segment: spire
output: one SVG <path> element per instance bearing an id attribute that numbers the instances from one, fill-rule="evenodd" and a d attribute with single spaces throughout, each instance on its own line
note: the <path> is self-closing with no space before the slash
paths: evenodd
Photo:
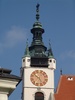
<path id="1" fill-rule="evenodd" d="M 28 39 L 27 39 L 25 52 L 24 55 L 24 56 L 29 57 L 30 56 L 29 51 L 28 43 Z"/>
<path id="2" fill-rule="evenodd" d="M 35 58 L 35 54 L 37 56 L 43 57 L 41 56 L 46 56 L 45 53 L 45 52 L 47 49 L 47 47 L 45 47 L 42 39 L 42 35 L 44 32 L 44 28 L 43 30 L 42 25 L 39 21 L 39 6 L 41 5 L 37 4 L 36 7 L 36 21 L 33 25 L 33 29 L 32 27 L 31 32 L 33 34 L 33 38 L 30 48 L 29 46 L 30 55 L 34 56 Z"/>
<path id="3" fill-rule="evenodd" d="M 49 44 L 48 55 L 49 58 L 54 58 L 51 46 L 50 40 L 49 39 Z"/>
<path id="4" fill-rule="evenodd" d="M 40 4 L 37 4 L 36 7 L 36 19 L 38 22 L 39 18 L 39 8 Z"/>
<path id="5" fill-rule="evenodd" d="M 33 25 L 33 28 L 41 28 L 42 30 L 42 25 L 39 21 L 40 16 L 39 13 L 39 8 L 40 4 L 37 4 L 36 7 L 36 21 Z M 44 30 L 43 29 L 43 31 L 44 31 Z"/>

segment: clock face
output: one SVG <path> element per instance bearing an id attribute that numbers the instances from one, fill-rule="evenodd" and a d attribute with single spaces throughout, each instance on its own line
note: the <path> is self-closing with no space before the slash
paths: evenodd
<path id="1" fill-rule="evenodd" d="M 40 70 L 35 70 L 35 72 L 34 70 L 30 76 L 30 79 L 32 83 L 36 86 L 42 86 L 46 84 L 48 80 L 48 76 L 47 75 L 44 71 Z"/>

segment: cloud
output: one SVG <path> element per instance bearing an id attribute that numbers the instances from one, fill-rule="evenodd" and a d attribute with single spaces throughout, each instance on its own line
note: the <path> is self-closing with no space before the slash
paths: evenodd
<path id="1" fill-rule="evenodd" d="M 27 36 L 27 33 L 25 29 L 20 27 L 14 26 L 12 26 L 11 29 L 6 32 L 4 37 L 3 38 L 2 43 L 0 40 L 0 52 L 7 48 L 11 48 L 15 46 L 19 43 L 25 40 Z"/>
<path id="2" fill-rule="evenodd" d="M 70 58 L 75 60 L 75 51 L 73 50 L 69 50 L 71 51 L 67 51 L 61 54 L 61 58 L 63 59 Z"/>

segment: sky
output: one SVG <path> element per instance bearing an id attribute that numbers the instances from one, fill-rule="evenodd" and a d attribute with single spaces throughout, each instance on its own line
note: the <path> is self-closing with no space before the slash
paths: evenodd
<path id="1" fill-rule="evenodd" d="M 44 29 L 45 29 L 45 33 L 43 35 L 43 41 L 45 45 L 45 46 L 49 47 L 49 40 L 51 41 L 51 45 L 53 52 L 55 58 L 57 62 L 57 67 L 55 71 L 55 89 L 57 86 L 60 75 L 60 69 L 62 69 L 62 74 L 75 75 L 75 0 L 0 0 L 0 67 L 10 69 L 12 70 L 12 74 L 19 76 L 20 76 L 20 69 L 22 65 L 22 63 L 21 61 L 24 54 L 27 38 L 30 47 L 32 40 L 32 35 L 30 31 L 30 30 L 33 26 L 33 25 L 36 20 L 35 16 L 36 14 L 36 4 L 39 3 L 40 5 L 40 22 L 41 22 Z M 21 91 L 22 93 L 21 86 L 21 82 L 16 89 L 11 95 L 9 98 L 9 100 L 21 100 Z"/>

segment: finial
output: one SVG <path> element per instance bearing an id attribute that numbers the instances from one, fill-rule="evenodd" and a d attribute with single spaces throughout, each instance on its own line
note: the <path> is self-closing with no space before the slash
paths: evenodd
<path id="1" fill-rule="evenodd" d="M 28 43 L 28 39 L 27 38 L 26 45 L 26 49 L 24 55 L 26 56 L 30 56 L 29 51 Z"/>
<path id="2" fill-rule="evenodd" d="M 60 75 L 62 75 L 62 69 L 60 69 Z"/>
<path id="3" fill-rule="evenodd" d="M 53 54 L 51 46 L 50 39 L 49 40 L 49 44 L 48 55 L 51 59 L 51 56 L 53 58 L 54 57 Z"/>
<path id="4" fill-rule="evenodd" d="M 36 7 L 36 13 L 37 11 L 36 17 L 37 22 L 39 19 L 39 8 L 40 4 L 37 4 Z"/>
<path id="5" fill-rule="evenodd" d="M 51 48 L 50 38 L 49 41 L 49 48 Z"/>
<path id="6" fill-rule="evenodd" d="M 26 45 L 28 46 L 28 39 L 27 37 Z"/>
<path id="7" fill-rule="evenodd" d="M 39 9 L 40 4 L 38 4 L 37 2 L 36 8 L 37 8 L 36 10 L 38 13 Z"/>

